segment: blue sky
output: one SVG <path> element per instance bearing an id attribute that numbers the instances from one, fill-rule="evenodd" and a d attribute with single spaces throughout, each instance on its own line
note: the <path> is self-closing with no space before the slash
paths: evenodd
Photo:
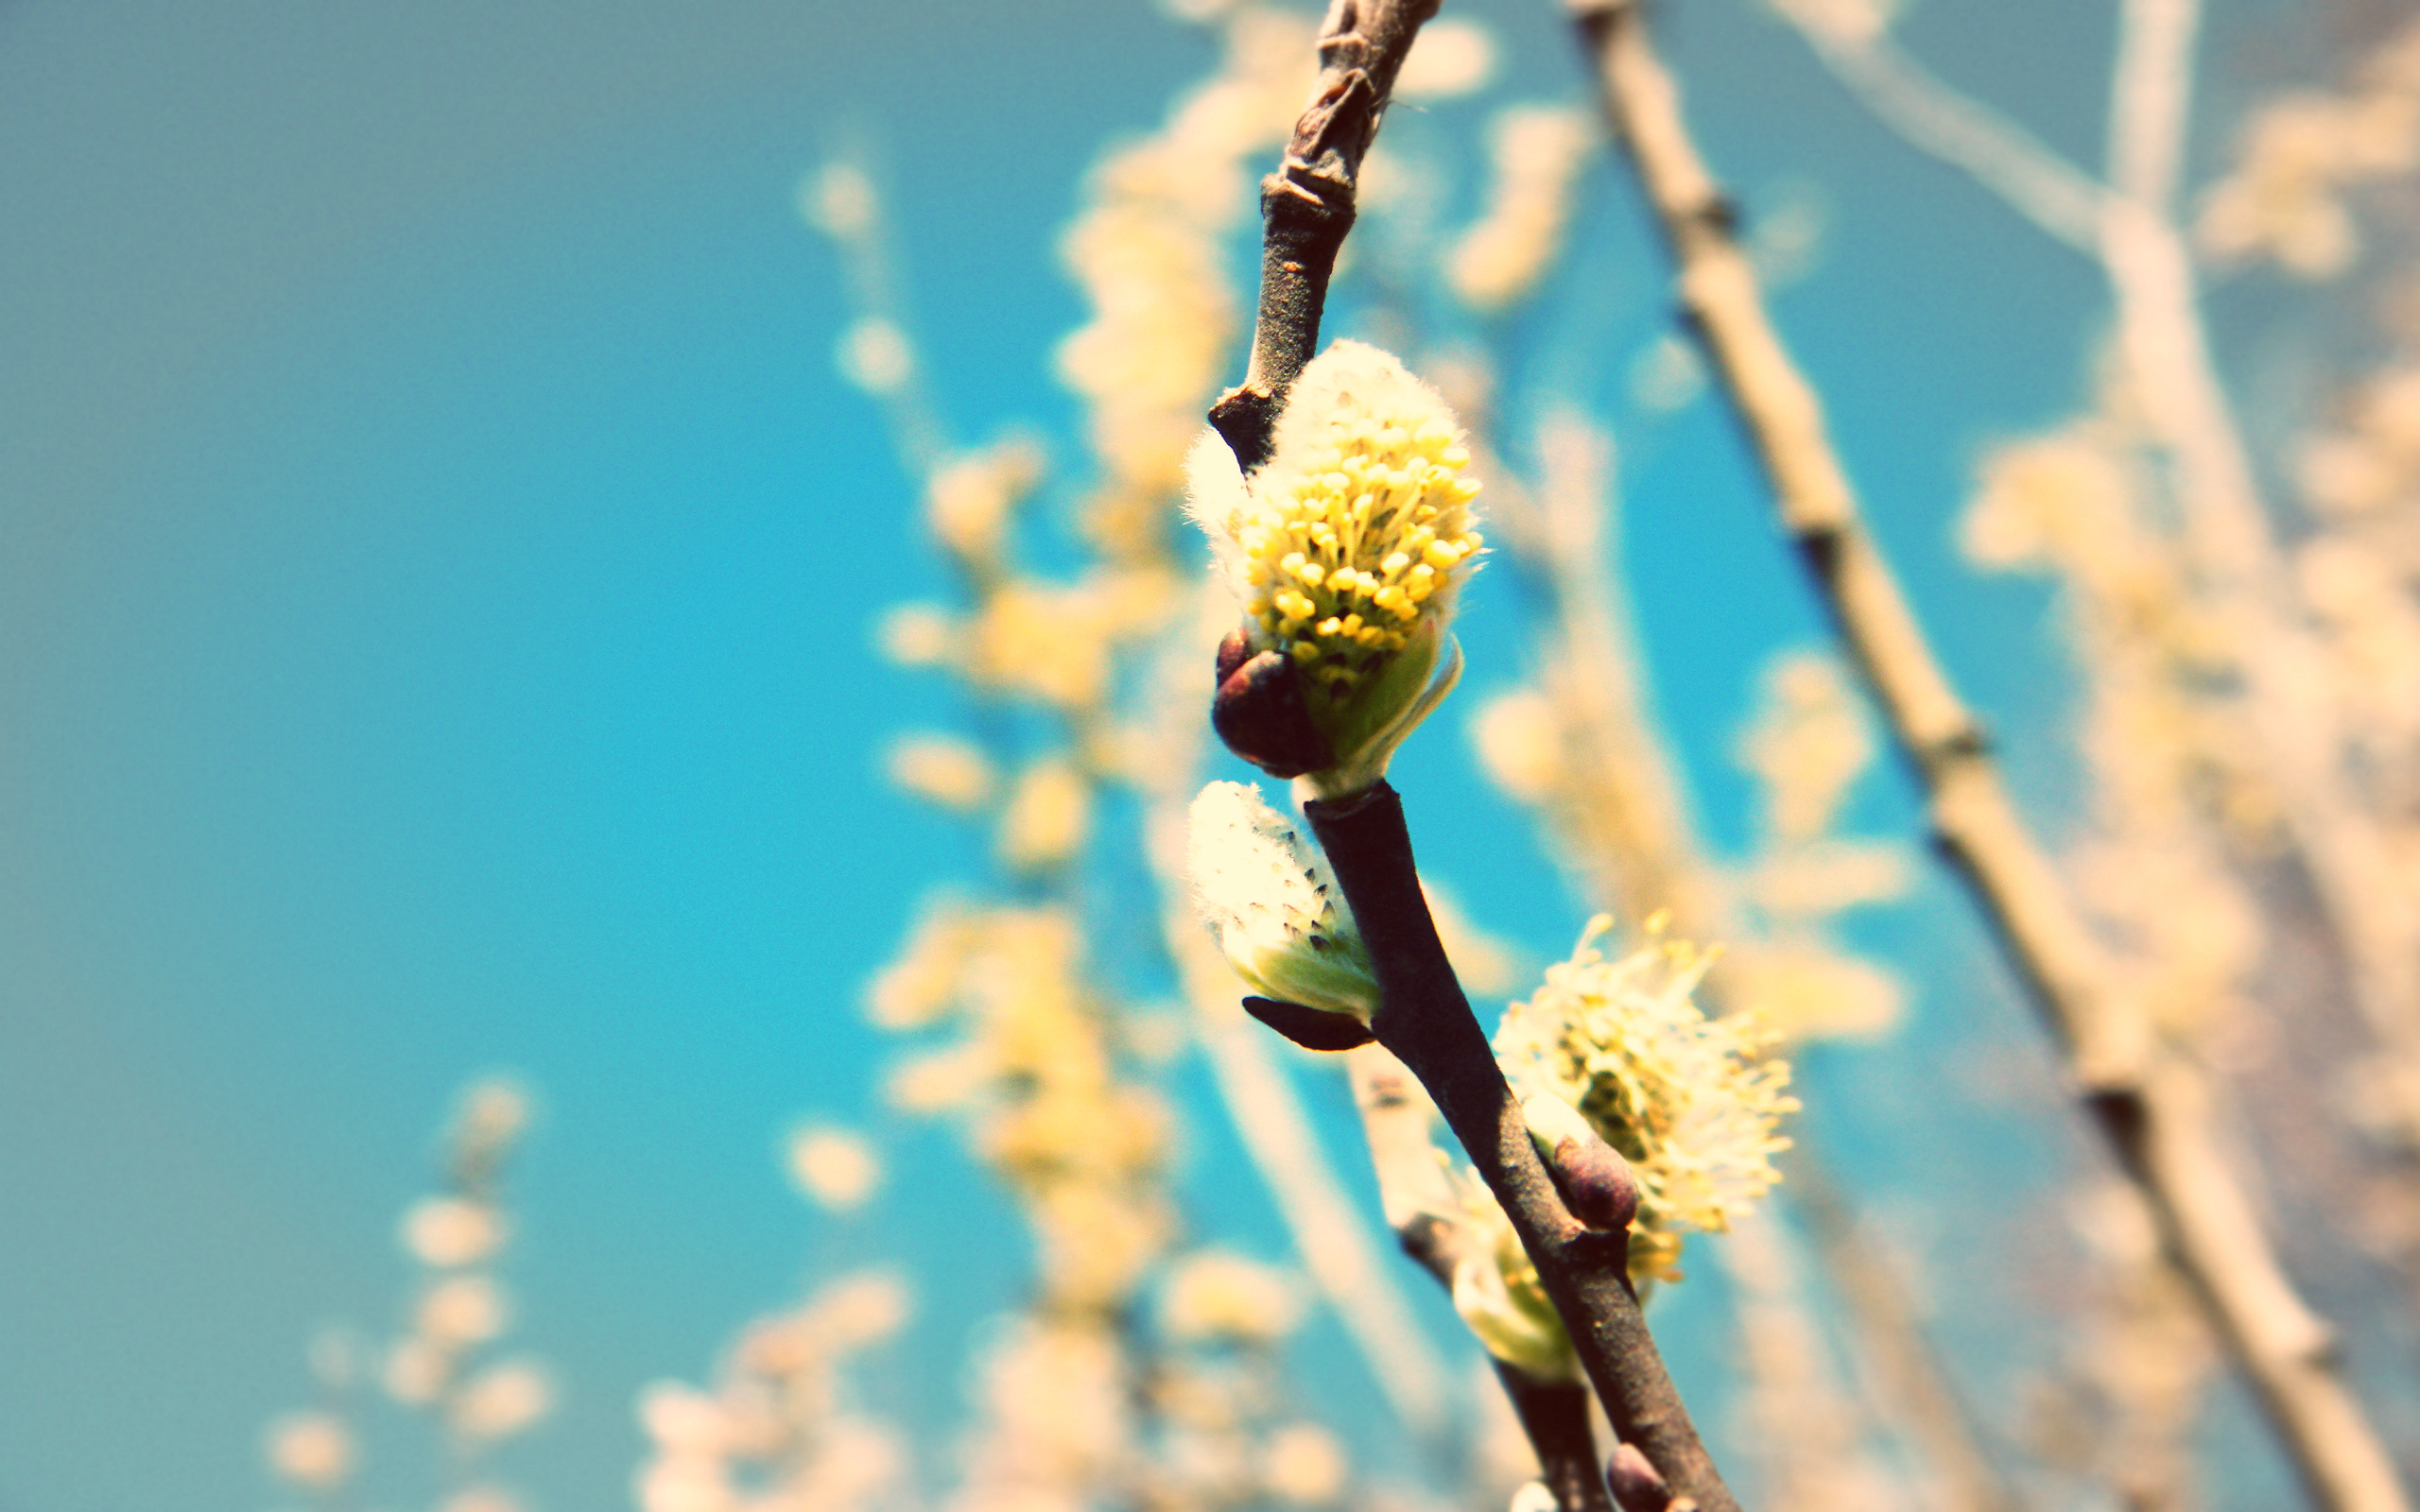
<path id="1" fill-rule="evenodd" d="M 519 1480 L 558 1511 L 624 1501 L 638 1383 L 703 1370 L 729 1330 L 817 1269 L 905 1253 L 929 1299 L 919 1334 L 873 1375 L 873 1397 L 928 1427 L 946 1421 L 964 1332 L 1015 1284 L 1006 1215 L 935 1130 L 886 1125 L 903 1177 L 865 1225 L 826 1230 L 781 1186 L 773 1149 L 798 1112 L 871 1119 L 880 1048 L 854 1014 L 858 989 L 929 889 L 973 869 L 980 849 L 875 781 L 889 734 L 952 717 L 945 688 L 880 665 L 866 628 L 884 605 L 944 591 L 869 405 L 829 369 L 847 312 L 833 257 L 795 217 L 793 186 L 840 132 L 873 141 L 898 219 L 922 336 L 962 438 L 1029 421 L 1076 457 L 1047 353 L 1080 313 L 1053 251 L 1085 163 L 1210 64 L 1209 43 L 1141 4 L 429 3 L 378 9 L 289 0 L 89 5 L 17 0 L 0 16 L 0 1512 L 270 1505 L 257 1427 L 305 1393 L 302 1344 L 322 1320 L 390 1321 L 403 1280 L 393 1215 L 428 1178 L 431 1130 L 468 1074 L 510 1066 L 537 1086 L 545 1110 L 525 1173 L 524 1336 L 565 1379 L 563 1417 L 515 1459 Z M 2054 813 L 2071 778 L 2040 591 L 1963 575 L 1947 526 L 1975 449 L 2071 405 L 2100 311 L 2093 270 L 1863 121 L 1783 30 L 1733 0 L 1669 9 L 1708 151 L 1749 201 L 1811 180 L 1831 207 L 1824 267 L 1781 310 L 1952 663 L 2004 731 L 2020 785 Z M 1625 551 L 1662 700 L 1723 839 L 1747 833 L 1725 753 L 1763 656 L 1819 628 L 1720 413 L 1703 404 L 1633 444 Z M 2108 45 L 2100 8 L 1939 2 L 1915 13 L 1910 44 L 2090 163 Z M 1438 803 L 1423 857 L 1540 956 L 1561 951 L 1579 917 L 1501 806 Z M 1912 1074 L 1945 994 L 1987 999 L 1978 1043 L 2026 1044 L 2004 989 L 1962 987 L 1982 947 L 1936 884 L 1872 939 L 1924 955 L 1920 1023 L 1849 1076 Z M 1661 320 L 1663 279 L 1618 178 L 1600 166 L 1582 213 L 1595 257 L 1559 289 L 1611 341 Z M 1448 142 L 1505 99 L 1577 95 L 1552 7 L 1488 6 L 1511 61 L 1488 101 L 1390 126 Z M 1277 1237 L 1221 1130 L 1204 1124 L 1189 1146 L 1199 1210 L 1272 1253 Z M 1510 679 L 1512 609 L 1473 603 L 1473 686 Z M 1895 1170 L 1911 1147 L 1886 1094 L 1843 1145 Z M 1406 792 L 1468 784 L 1465 759 L 1443 738 L 1405 765 Z M 2226 14 L 2217 55 L 2283 46 L 2277 12 Z M 1911 806 L 1885 778 L 1858 820 L 1904 831 Z"/>

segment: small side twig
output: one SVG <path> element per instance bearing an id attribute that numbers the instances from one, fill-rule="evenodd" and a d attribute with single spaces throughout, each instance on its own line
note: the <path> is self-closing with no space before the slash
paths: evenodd
<path id="1" fill-rule="evenodd" d="M 1457 1263 L 1476 1238 L 1467 1223 L 1457 1221 L 1455 1195 L 1430 1139 L 1433 1107 L 1405 1066 L 1382 1046 L 1374 1042 L 1346 1053 L 1347 1067 L 1378 1183 L 1384 1215 L 1406 1254 L 1451 1292 Z M 1495 1373 L 1540 1463 L 1542 1482 L 1553 1496 L 1559 1512 L 1614 1512 L 1590 1421 L 1587 1388 L 1580 1383 L 1539 1380 L 1498 1361 Z"/>
<path id="2" fill-rule="evenodd" d="M 1421 26 L 1436 13 L 1441 0 L 1333 0 L 1317 38 L 1322 71 L 1311 101 L 1300 116 L 1279 169 L 1262 181 L 1264 245 L 1258 312 L 1249 367 L 1243 384 L 1221 396 L 1210 412 L 1210 420 L 1249 474 L 1268 459 L 1277 416 L 1296 377 L 1314 354 L 1325 299 L 1339 252 L 1356 216 L 1359 167 L 1375 136 L 1397 74 Z"/>
<path id="3" fill-rule="evenodd" d="M 1774 332 L 1725 202 L 1688 135 L 1674 82 L 1654 53 L 1636 0 L 1580 0 L 1576 16 L 1612 120 L 1674 255 L 1681 301 L 1766 472 L 1778 511 L 1881 712 L 1927 792 L 1933 837 L 1982 907 L 2065 1052 L 2083 1104 L 2153 1216 L 2166 1248 L 2190 1283 L 2317 1504 L 2340 1512 L 2407 1512 L 2395 1467 L 2342 1372 L 2331 1332 L 2296 1295 L 2240 1181 L 2220 1154 L 2199 1069 L 2158 1043 L 2006 794 L 1981 731 L 1931 652 L 1899 583 L 1863 526 L 1858 502 L 1827 436 L 1821 403 Z"/>
<path id="4" fill-rule="evenodd" d="M 1512 1224 L 1619 1438 L 1642 1453 L 1678 1503 L 1691 1501 L 1699 1512 L 1737 1512 L 1737 1503 L 1720 1478 L 1668 1376 L 1627 1278 L 1627 1234 L 1584 1228 L 1565 1208 L 1531 1143 L 1521 1112 L 1443 951 L 1419 884 L 1401 800 L 1384 781 L 1346 799 L 1308 802 L 1305 809 L 1363 935 L 1383 1001 L 1372 1025 L 1378 1041 L 1418 1078 Z"/>

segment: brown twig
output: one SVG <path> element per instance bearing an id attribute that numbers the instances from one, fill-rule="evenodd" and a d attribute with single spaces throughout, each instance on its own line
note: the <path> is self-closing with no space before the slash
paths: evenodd
<path id="1" fill-rule="evenodd" d="M 1512 1224 L 1619 1438 L 1641 1452 L 1678 1501 L 1690 1498 L 1700 1512 L 1737 1512 L 1737 1505 L 1709 1457 L 1668 1374 L 1627 1279 L 1627 1235 L 1585 1228 L 1566 1211 L 1531 1143 L 1519 1109 L 1446 957 L 1420 887 L 1400 799 L 1384 781 L 1350 798 L 1308 802 L 1305 810 L 1361 929 L 1383 1001 L 1372 1025 L 1379 1042 L 1418 1078 Z"/>
<path id="2" fill-rule="evenodd" d="M 1574 10 L 1612 118 L 1677 262 L 1679 297 L 1766 472 L 1777 507 L 1864 679 L 1927 792 L 1934 840 L 1978 899 L 2065 1051 L 2084 1105 L 2153 1215 L 2166 1248 L 2187 1279 L 2319 1505 L 2341 1512 L 2407 1512 L 2395 1468 L 2339 1370 L 2330 1333 L 2295 1294 L 2237 1177 L 2217 1151 L 2200 1073 L 2156 1042 L 2005 793 L 1978 724 L 1957 696 L 1925 640 L 1896 579 L 1865 531 L 1855 494 L 1826 435 L 1820 402 L 1770 325 L 1751 266 L 1734 237 L 1730 210 L 1688 138 L 1674 83 L 1653 53 L 1635 0 L 1579 0 Z"/>
<path id="3" fill-rule="evenodd" d="M 1312 99 L 1300 116 L 1279 169 L 1262 181 L 1264 245 L 1258 312 L 1245 382 L 1220 396 L 1209 417 L 1248 474 L 1268 460 L 1276 419 L 1293 382 L 1315 352 L 1326 294 L 1340 249 L 1355 219 L 1359 167 L 1377 131 L 1394 79 L 1421 25 L 1435 14 L 1441 0 L 1333 0 L 1317 39 L 1322 70 Z"/>
<path id="4" fill-rule="evenodd" d="M 1348 1052 L 1345 1058 L 1377 1179 L 1383 1212 L 1406 1254 L 1451 1292 L 1457 1263 L 1478 1237 L 1459 1214 L 1456 1197 L 1430 1138 L 1434 1107 L 1403 1064 L 1382 1046 L 1373 1042 Z M 1498 1361 L 1495 1372 L 1540 1463 L 1541 1478 L 1562 1512 L 1614 1512 L 1590 1422 L 1586 1386 L 1575 1383 L 1542 1381 Z"/>

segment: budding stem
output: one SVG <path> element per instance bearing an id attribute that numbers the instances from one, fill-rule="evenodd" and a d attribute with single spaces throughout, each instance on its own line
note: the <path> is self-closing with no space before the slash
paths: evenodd
<path id="1" fill-rule="evenodd" d="M 1618 1436 L 1640 1450 L 1678 1497 L 1694 1498 L 1700 1512 L 1738 1512 L 1669 1379 L 1626 1275 L 1626 1235 L 1587 1230 L 1566 1211 L 1532 1144 L 1523 1116 L 1447 958 L 1419 885 L 1400 798 L 1384 780 L 1344 799 L 1310 801 L 1305 809 L 1363 935 L 1383 1001 L 1371 1025 L 1378 1040 L 1420 1080 L 1512 1224 Z"/>

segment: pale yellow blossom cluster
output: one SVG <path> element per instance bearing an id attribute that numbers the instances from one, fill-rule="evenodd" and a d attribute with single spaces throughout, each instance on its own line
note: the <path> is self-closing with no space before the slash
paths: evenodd
<path id="1" fill-rule="evenodd" d="M 805 221 L 827 236 L 840 254 L 857 315 L 835 341 L 834 364 L 843 379 L 880 402 L 900 447 L 921 471 L 942 454 L 946 443 L 923 374 L 921 360 L 906 319 L 902 293 L 896 286 L 882 201 L 862 151 L 844 148 L 799 184 L 796 207 Z"/>
<path id="2" fill-rule="evenodd" d="M 1778 1132 L 1781 1119 L 1798 1106 L 1787 1093 L 1789 1067 L 1766 1054 L 1772 1038 L 1751 1014 L 1707 1019 L 1692 995 L 1713 958 L 1679 942 L 1657 940 L 1610 961 L 1595 946 L 1613 922 L 1601 915 L 1590 923 L 1570 958 L 1548 969 L 1544 985 L 1527 1000 L 1509 1005 L 1494 1042 L 1516 1091 L 1551 1094 L 1573 1106 L 1631 1164 L 1640 1183 L 1640 1208 L 1631 1250 L 1634 1276 L 1675 1280 L 1684 1229 L 1721 1231 L 1779 1180 L 1771 1158 L 1790 1143 Z"/>
<path id="3" fill-rule="evenodd" d="M 1063 586 L 1017 577 L 987 594 L 973 612 L 961 615 L 931 604 L 902 605 L 889 613 L 878 629 L 882 649 L 902 664 L 949 667 L 986 693 L 1020 696 L 1057 709 L 1075 711 L 1098 705 L 1108 693 L 1114 644 L 1127 608 L 1107 580 Z"/>
<path id="4" fill-rule="evenodd" d="M 2342 403 L 2341 423 L 2304 441 L 2299 469 L 2304 494 L 2319 515 L 2322 527 L 2298 548 L 2294 561 L 2296 585 L 2330 652 L 2330 691 L 2370 768 L 2394 784 L 2410 784 L 2420 770 L 2411 752 L 2420 744 L 2420 700 L 2409 693 L 2420 675 L 2420 361 L 2406 353 L 2358 385 Z"/>
<path id="5" fill-rule="evenodd" d="M 888 1027 L 924 1026 L 947 1031 L 942 1043 L 920 1050 L 894 1072 L 890 1095 L 910 1112 L 956 1114 L 967 1120 L 980 1154 L 1021 1198 L 1040 1241 L 1044 1296 L 1063 1309 L 1104 1310 L 1119 1307 L 1164 1251 L 1173 1228 L 1164 1187 L 1168 1115 L 1158 1095 L 1133 1080 L 1123 1067 L 1109 1004 L 1083 970 L 1083 937 L 1074 915 L 1062 908 L 1009 906 L 977 910 L 944 905 L 927 918 L 900 959 L 876 979 L 869 995 L 872 1013 Z"/>
<path id="6" fill-rule="evenodd" d="M 2046 1462 L 2096 1490 L 2106 1486 L 2137 1507 L 2184 1506 L 2200 1502 L 2193 1470 L 2192 1435 L 2205 1410 L 2219 1358 L 2185 1281 L 2161 1254 L 2158 1237 L 2137 1195 L 2115 1182 L 2083 1187 L 2066 1204 L 2069 1221 L 2094 1265 L 2057 1372 L 2039 1386 L 2028 1417 L 2030 1445 Z"/>
<path id="7" fill-rule="evenodd" d="M 1399 100 L 1421 102 L 1461 97 L 1482 90 L 1496 72 L 1497 48 L 1494 35 L 1484 24 L 1471 18 L 1448 15 L 1432 19 L 1422 26 L 1397 76 L 1392 94 Z"/>
<path id="8" fill-rule="evenodd" d="M 1049 871 L 1071 864 L 1084 848 L 1090 836 L 1093 820 L 1093 785 L 1084 773 L 1068 759 L 1052 755 L 1029 765 L 1017 778 L 1001 816 L 996 840 L 997 858 L 1013 872 L 1028 873 Z"/>
<path id="9" fill-rule="evenodd" d="M 2046 436 L 2010 443 L 1985 455 L 1962 533 L 1968 556 L 1988 568 L 2042 570 L 2057 576 L 2085 696 L 2082 742 L 2093 781 L 2094 828 L 2069 859 L 2077 890 L 2119 943 L 2130 993 L 2155 1022 L 2182 1031 L 2230 1003 L 2264 949 L 2260 911 L 2221 849 L 2223 837 L 2257 843 L 2273 831 L 2277 806 L 2223 675 L 2229 662 L 2221 627 L 2204 606 L 2173 529 L 2158 518 L 2139 429 L 2126 393 L 2111 388 L 2098 409 Z"/>
<path id="10" fill-rule="evenodd" d="M 1326 1506 L 1340 1500 L 1349 1473 L 1341 1447 L 1327 1430 L 1295 1416 L 1289 1407 L 1284 1346 L 1303 1316 L 1304 1298 L 1294 1275 L 1229 1251 L 1210 1247 L 1179 1256 L 1168 1268 L 1161 1288 L 1159 1314 L 1165 1347 L 1146 1399 L 1152 1425 L 1150 1503 L 1166 1508 L 1215 1509 L 1267 1505 Z"/>
<path id="11" fill-rule="evenodd" d="M 1728 1000 L 1754 1007 L 1765 1023 L 1789 1040 L 1882 1034 L 1896 1024 L 1905 992 L 1893 973 L 1841 951 L 1824 927 L 1844 910 L 1897 900 L 1911 885 L 1909 858 L 1897 845 L 1844 838 L 1836 833 L 1846 799 L 1878 754 L 1868 715 L 1838 661 L 1809 650 L 1777 655 L 1765 670 L 1759 705 L 1738 743 L 1737 760 L 1755 782 L 1761 816 L 1758 849 L 1741 879 L 1741 892 L 1765 928 L 1734 948 L 1726 973 Z"/>
<path id="12" fill-rule="evenodd" d="M 1500 313 L 1531 295 L 1560 251 L 1567 233 L 1577 184 L 1603 137 L 1603 127 L 1590 112 L 1575 107 L 1529 105 L 1509 108 L 1497 115 L 1489 128 L 1493 177 L 1482 215 L 1457 239 L 1446 256 L 1446 279 L 1456 295 L 1474 309 L 1488 314 Z"/>
<path id="13" fill-rule="evenodd" d="M 977 812 L 991 799 L 998 780 L 989 756 L 976 744 L 956 736 L 927 734 L 905 737 L 893 742 L 885 763 L 890 780 L 900 789 L 945 810 L 963 814 Z"/>
<path id="14" fill-rule="evenodd" d="M 496 1353 L 512 1319 L 510 1297 L 493 1271 L 510 1232 L 501 1195 L 505 1168 L 530 1118 L 528 1094 L 511 1080 L 489 1077 L 466 1089 L 447 1136 L 444 1189 L 409 1206 L 399 1222 L 399 1241 L 419 1270 L 405 1329 L 380 1351 L 375 1372 L 390 1399 L 435 1420 L 451 1445 L 451 1462 L 463 1478 L 479 1469 L 493 1448 L 530 1430 L 551 1413 L 556 1395 L 550 1371 L 532 1356 Z M 267 1449 L 272 1469 L 293 1485 L 330 1500 L 347 1486 L 360 1455 L 357 1433 L 340 1405 L 362 1369 L 364 1349 L 344 1334 L 330 1334 L 314 1347 L 314 1370 L 332 1398 L 328 1407 L 285 1416 L 270 1426 Z M 468 1508 L 515 1506 L 509 1492 L 473 1480 L 459 1494 Z"/>
<path id="15" fill-rule="evenodd" d="M 790 1178 L 803 1195 L 829 1212 L 845 1214 L 862 1208 L 872 1197 L 884 1177 L 883 1162 L 871 1141 L 857 1131 L 818 1121 L 792 1129 L 785 1150 Z"/>
<path id="16" fill-rule="evenodd" d="M 1159 131 L 1110 154 L 1094 170 L 1086 203 L 1063 240 L 1062 252 L 1092 312 L 1089 320 L 1062 342 L 1057 359 L 1060 377 L 1086 404 L 1086 437 L 1101 474 L 1084 514 L 1092 538 L 1115 561 L 1154 557 L 1165 549 L 1169 500 L 1182 490 L 1184 457 L 1222 382 L 1239 325 L 1239 313 L 1225 270 L 1224 235 L 1253 209 L 1253 177 L 1262 157 L 1286 139 L 1312 80 L 1315 65 L 1308 26 L 1302 17 L 1256 6 L 1239 6 L 1219 19 L 1226 54 L 1218 74 L 1178 101 Z"/>
<path id="17" fill-rule="evenodd" d="M 943 462 L 934 472 L 926 484 L 925 519 L 928 531 L 964 570 L 977 576 L 997 571 L 1014 517 L 1045 478 L 1046 465 L 1040 447 L 1029 439 L 1013 438 Z"/>
<path id="18" fill-rule="evenodd" d="M 1471 456 L 1448 407 L 1392 355 L 1360 343 L 1338 340 L 1304 369 L 1280 420 L 1270 460 L 1248 481 L 1236 474 L 1233 457 L 1216 436 L 1204 436 L 1195 449 L 1191 479 L 1194 508 L 1213 540 L 1260 646 L 1284 650 L 1323 688 L 1342 694 L 1408 646 L 1426 622 L 1444 618 L 1459 582 L 1484 545 L 1468 508 L 1479 484 L 1461 474 Z"/>
<path id="19" fill-rule="evenodd" d="M 910 1300 L 905 1285 L 888 1270 L 850 1274 L 829 1282 L 794 1308 L 757 1319 L 743 1332 L 709 1389 L 664 1380 L 642 1392 L 637 1413 L 650 1448 L 633 1481 L 639 1512 L 852 1512 L 894 1504 L 907 1474 L 907 1445 L 897 1430 L 853 1406 L 843 1371 L 856 1356 L 895 1335 L 908 1320 Z"/>
<path id="20" fill-rule="evenodd" d="M 1163 1326 L 1172 1339 L 1182 1343 L 1226 1340 L 1271 1345 L 1290 1332 L 1301 1317 L 1303 1301 L 1298 1281 L 1285 1271 L 1228 1251 L 1203 1248 L 1175 1263 L 1163 1284 L 1160 1302 Z"/>
<path id="21" fill-rule="evenodd" d="M 1022 1318 L 981 1360 L 977 1393 L 984 1427 L 968 1452 L 965 1478 L 948 1504 L 948 1512 L 1091 1512 L 1103 1491 L 1139 1491 L 1140 1462 L 1126 1347 L 1107 1319 L 1099 1316 L 1042 1314 Z"/>
<path id="22" fill-rule="evenodd" d="M 302 1490 L 322 1495 L 333 1493 L 345 1485 L 354 1471 L 357 1448 L 352 1430 L 344 1418 L 329 1411 L 301 1411 L 284 1415 L 269 1424 L 265 1435 L 265 1450 L 270 1468 L 279 1477 Z"/>
<path id="23" fill-rule="evenodd" d="M 2420 163 L 2420 25 L 2407 24 L 2403 31 L 2370 49 L 2351 87 L 2340 93 L 2303 92 L 2285 95 L 2260 108 L 2242 133 L 2236 168 L 2208 191 L 2197 230 L 2204 248 L 2221 257 L 2270 260 L 2299 278 L 2325 279 L 2343 271 L 2360 252 L 2360 237 L 2344 198 L 2359 185 L 2410 175 Z"/>

